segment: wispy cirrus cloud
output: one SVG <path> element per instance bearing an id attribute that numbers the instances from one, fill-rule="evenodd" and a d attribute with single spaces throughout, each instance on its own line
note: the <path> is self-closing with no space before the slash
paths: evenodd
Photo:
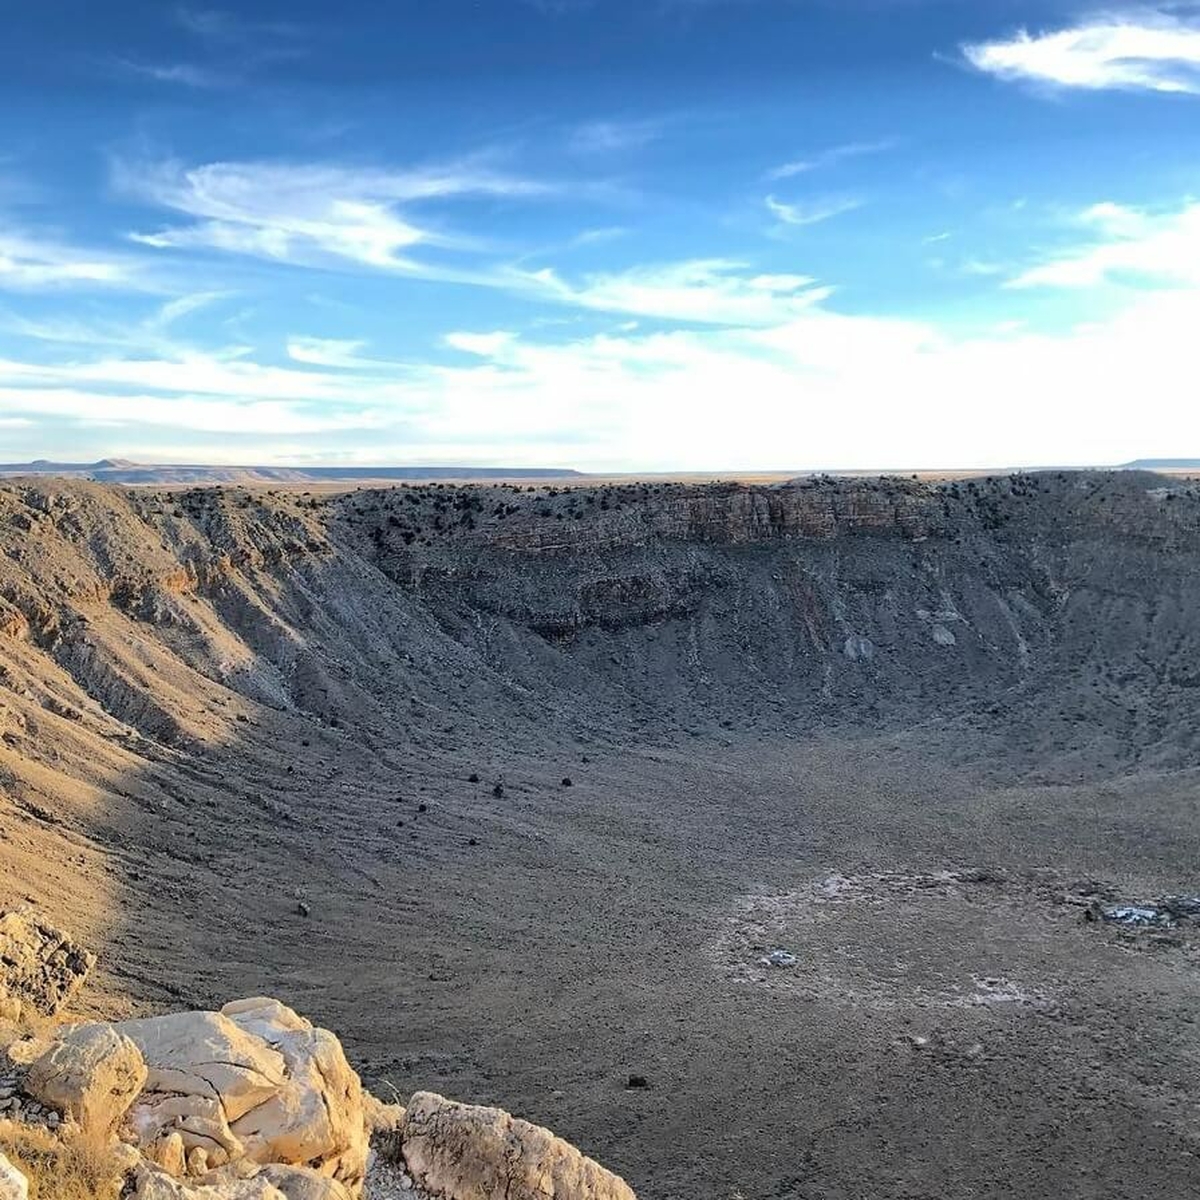
<path id="1" fill-rule="evenodd" d="M 588 155 L 611 153 L 640 148 L 650 144 L 661 137 L 666 124 L 665 120 L 654 118 L 641 119 L 604 119 L 585 122 L 572 131 L 568 140 L 569 148 L 576 153 Z"/>
<path id="2" fill-rule="evenodd" d="M 145 274 L 131 258 L 84 249 L 34 235 L 23 234 L 12 230 L 0 230 L 0 288 L 17 290 L 115 288 L 138 289 L 150 287 Z"/>
<path id="3" fill-rule="evenodd" d="M 246 17 L 244 13 L 236 13 L 221 9 L 179 5 L 174 11 L 175 20 L 183 29 L 200 38 L 223 43 L 260 43 L 267 38 L 296 39 L 305 36 L 306 29 L 296 22 L 256 20 Z"/>
<path id="4" fill-rule="evenodd" d="M 770 170 L 763 176 L 769 181 L 779 181 L 835 165 L 848 160 L 883 153 L 897 148 L 901 144 L 898 139 L 890 138 L 871 141 L 849 142 L 823 150 L 809 157 L 789 161 Z"/>
<path id="5" fill-rule="evenodd" d="M 766 198 L 764 202 L 768 210 L 785 226 L 804 227 L 817 224 L 862 207 L 864 202 L 858 197 L 830 197 L 808 201 L 793 203 L 784 202 L 772 195 Z"/>
<path id="6" fill-rule="evenodd" d="M 99 347 L 118 349 L 126 353 L 146 353 L 168 354 L 176 352 L 178 344 L 174 339 L 176 328 L 194 314 L 230 297 L 233 293 L 202 292 L 181 295 L 157 305 L 147 313 L 139 316 L 124 310 L 119 317 L 84 318 L 68 316 L 32 317 L 0 307 L 0 332 L 15 335 L 33 342 L 81 349 Z"/>
<path id="7" fill-rule="evenodd" d="M 471 162 L 403 171 L 352 168 L 329 164 L 297 164 L 262 162 L 221 162 L 192 167 L 169 162 L 148 165 L 117 163 L 113 179 L 124 192 L 193 220 L 131 235 L 138 243 L 161 249 L 207 249 L 308 266 L 344 265 L 417 274 L 434 269 L 416 262 L 408 253 L 418 247 L 469 249 L 473 241 L 406 216 L 403 206 L 420 202 L 470 196 L 509 197 L 543 196 L 552 190 L 548 185 L 498 172 Z"/>
<path id="8" fill-rule="evenodd" d="M 1200 202 L 1189 201 L 1172 210 L 1153 210 L 1130 207 L 1108 202 L 1093 205 L 1077 215 L 1074 222 L 1084 239 L 1015 276 L 1007 285 L 1011 288 L 1053 287 L 1060 288 L 1080 288 L 1121 281 L 1155 285 L 1200 287 Z"/>
<path id="9" fill-rule="evenodd" d="M 231 78 L 218 70 L 192 63 L 153 63 L 119 58 L 116 65 L 123 71 L 162 83 L 200 89 L 210 89 L 226 87 L 232 82 Z"/>
<path id="10" fill-rule="evenodd" d="M 247 81 L 258 71 L 270 65 L 297 59 L 307 55 L 306 32 L 302 26 L 290 22 L 256 21 L 222 10 L 179 6 L 173 12 L 175 23 L 192 37 L 193 43 L 186 58 L 172 61 L 159 61 L 122 57 L 115 60 L 119 70 L 164 84 L 199 89 L 219 89 L 235 87 Z"/>
<path id="11" fill-rule="evenodd" d="M 551 267 L 535 269 L 499 258 L 487 244 L 417 219 L 411 211 L 428 202 L 467 197 L 541 197 L 555 193 L 552 186 L 470 163 L 397 172 L 316 164 L 223 163 L 187 168 L 174 164 L 119 166 L 115 177 L 122 190 L 191 220 L 131 235 L 137 243 L 159 249 L 234 253 L 301 267 L 371 270 L 508 291 L 540 302 L 581 309 L 712 324 L 766 324 L 808 305 L 823 294 L 807 276 L 762 273 L 737 262 L 716 259 L 688 260 L 568 278 Z M 599 227 L 578 236 L 567 248 L 603 242 L 621 236 L 622 229 Z M 313 347 L 297 346 L 298 353 L 312 355 Z"/>
<path id="12" fill-rule="evenodd" d="M 700 259 L 635 267 L 622 271 L 588 275 L 574 284 L 550 270 L 520 274 L 516 283 L 542 298 L 585 309 L 698 324 L 760 326 L 781 322 L 806 310 L 827 297 L 830 290 L 816 286 L 816 280 L 804 275 L 755 272 L 742 262 L 718 259 Z"/>
<path id="13" fill-rule="evenodd" d="M 1005 80 L 1030 82 L 1054 87 L 1094 90 L 1115 89 L 1200 94 L 1200 19 L 1175 16 L 1170 10 L 1178 5 L 1099 17 L 1067 28 L 1037 33 L 1022 30 L 1009 38 L 962 46 L 963 58 L 975 68 Z"/>

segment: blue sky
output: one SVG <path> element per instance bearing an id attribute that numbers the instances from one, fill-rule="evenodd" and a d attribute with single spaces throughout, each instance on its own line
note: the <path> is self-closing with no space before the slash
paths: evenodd
<path id="1" fill-rule="evenodd" d="M 123 456 L 146 460 L 560 465 L 605 470 L 945 467 L 1114 462 L 1147 455 L 1200 455 L 1194 340 L 1200 324 L 1200 3 L 1105 7 L 999 0 L 473 0 L 201 5 L 63 0 L 12 9 L 0 49 L 0 460 Z"/>

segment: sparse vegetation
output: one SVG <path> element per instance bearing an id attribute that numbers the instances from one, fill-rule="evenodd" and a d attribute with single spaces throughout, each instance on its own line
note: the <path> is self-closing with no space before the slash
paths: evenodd
<path id="1" fill-rule="evenodd" d="M 58 1135 L 41 1127 L 0 1119 L 0 1146 L 13 1163 L 29 1180 L 29 1200 L 118 1200 L 124 1180 L 124 1162 L 107 1139 L 86 1137 L 80 1130 L 67 1126 Z"/>

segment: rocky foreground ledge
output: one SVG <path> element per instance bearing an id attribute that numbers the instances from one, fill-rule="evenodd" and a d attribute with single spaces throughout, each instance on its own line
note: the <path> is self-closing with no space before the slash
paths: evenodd
<path id="1" fill-rule="evenodd" d="M 0 913 L 0 1200 L 328 1200 L 635 1200 L 629 1185 L 550 1132 L 499 1110 L 457 1103 L 427 1091 L 413 1095 L 406 1106 L 381 1101 L 364 1089 L 337 1039 L 274 999 L 256 998 L 227 1003 L 220 1011 L 195 1011 L 110 1023 L 71 1023 L 61 1015 L 95 961 L 68 937 L 25 912 Z"/>

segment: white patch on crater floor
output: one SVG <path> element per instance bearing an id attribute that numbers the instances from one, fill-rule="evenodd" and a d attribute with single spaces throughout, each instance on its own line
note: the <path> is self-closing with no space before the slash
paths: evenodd
<path id="1" fill-rule="evenodd" d="M 800 999 L 875 1009 L 932 1008 L 1049 1011 L 1057 1005 L 1051 937 L 1061 924 L 1054 914 L 1037 912 L 1045 897 L 987 872 L 946 870 L 920 873 L 826 874 L 791 892 L 750 894 L 739 899 L 724 927 L 707 947 L 709 961 L 735 985 L 785 993 Z"/>

